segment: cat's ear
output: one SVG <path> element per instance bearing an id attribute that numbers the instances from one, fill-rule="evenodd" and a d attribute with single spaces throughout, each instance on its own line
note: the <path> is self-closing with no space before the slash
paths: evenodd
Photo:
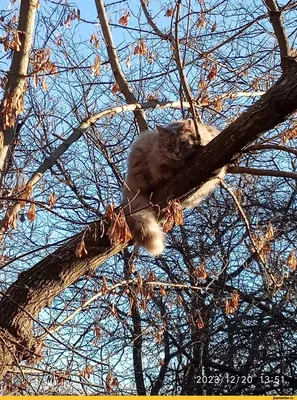
<path id="1" fill-rule="evenodd" d="M 156 124 L 156 128 L 158 132 L 160 135 L 164 134 L 168 134 L 168 130 L 164 127 L 160 126 Z"/>
<path id="2" fill-rule="evenodd" d="M 194 122 L 190 119 L 188 119 L 184 121 L 184 128 L 188 129 L 192 128 L 192 122 Z"/>

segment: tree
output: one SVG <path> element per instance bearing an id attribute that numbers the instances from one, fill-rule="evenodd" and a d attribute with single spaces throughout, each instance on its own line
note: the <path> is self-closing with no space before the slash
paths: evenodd
<path id="1" fill-rule="evenodd" d="M 1 366 L 4 393 L 104 393 L 108 392 L 148 394 L 294 394 L 296 359 L 294 350 L 296 261 L 294 249 L 296 181 L 295 164 L 296 149 L 288 146 L 296 135 L 294 113 L 297 108 L 296 66 L 295 53 L 288 43 L 294 43 L 295 1 L 280 6 L 273 0 L 248 5 L 234 21 L 238 6 L 227 1 L 161 3 L 159 9 L 145 1 L 135 8 L 123 2 L 104 6 L 102 0 L 96 0 L 92 10 L 80 10 L 67 2 L 41 2 L 37 15 L 34 43 L 29 53 L 35 3 L 22 0 L 18 28 L 16 19 L 17 5 L 3 12 L 4 48 L 14 56 L 8 73 L 3 71 L 2 131 L 4 139 L 1 187 L 3 210 L 2 298 L 0 302 Z M 221 128 L 223 132 L 206 147 L 201 149 L 177 176 L 154 190 L 152 201 L 165 211 L 164 218 L 172 218 L 173 203 L 166 203 L 170 198 L 182 200 L 193 190 L 210 178 L 222 166 L 230 164 L 226 183 L 197 209 L 185 212 L 184 224 L 169 232 L 167 251 L 157 260 L 142 252 L 136 253 L 127 247 L 130 240 L 121 211 L 113 208 L 112 201 L 119 206 L 128 150 L 137 133 L 155 124 L 189 116 Z M 27 88 L 23 112 L 19 100 Z M 21 86 L 17 101 L 12 91 Z M 94 19 L 95 5 L 100 24 Z"/>

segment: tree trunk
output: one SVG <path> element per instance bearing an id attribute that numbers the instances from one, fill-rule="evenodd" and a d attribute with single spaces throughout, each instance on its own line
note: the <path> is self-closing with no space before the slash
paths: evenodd
<path id="1" fill-rule="evenodd" d="M 9 73 L 4 95 L 1 105 L 0 136 L 0 170 L 3 171 L 5 160 L 9 149 L 14 140 L 16 117 L 18 113 L 18 100 L 22 98 L 26 90 L 25 85 L 26 84 L 29 61 L 30 52 L 32 44 L 36 10 L 38 6 L 38 0 L 22 0 L 21 2 L 19 20 L 17 31 L 19 34 L 19 38 L 21 43 L 19 51 L 14 51 L 11 67 Z M 4 122 L 5 116 L 5 101 L 9 100 L 12 101 L 11 123 L 10 127 L 6 127 Z"/>

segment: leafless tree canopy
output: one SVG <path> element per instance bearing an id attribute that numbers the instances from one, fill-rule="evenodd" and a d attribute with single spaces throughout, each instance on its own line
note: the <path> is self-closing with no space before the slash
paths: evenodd
<path id="1" fill-rule="evenodd" d="M 297 388 L 296 232 L 297 152 L 294 143 L 297 133 L 296 1 L 250 0 L 241 3 L 233 0 L 120 1 L 20 0 L 10 0 L 9 8 L 0 10 L 0 78 L 1 82 L 0 125 L 0 258 L 0 358 L 1 394 L 87 394 L 192 395 L 234 394 L 293 395 Z M 120 208 L 128 152 L 132 142 L 146 129 L 185 117 L 215 126 L 223 132 L 206 147 L 200 150 L 174 178 L 153 190 L 152 200 L 174 226 L 174 215 L 168 199 L 181 201 L 227 164 L 228 174 L 217 191 L 195 209 L 185 211 L 182 225 L 175 225 L 166 236 L 166 252 L 156 260 L 142 250 L 134 251 Z"/>

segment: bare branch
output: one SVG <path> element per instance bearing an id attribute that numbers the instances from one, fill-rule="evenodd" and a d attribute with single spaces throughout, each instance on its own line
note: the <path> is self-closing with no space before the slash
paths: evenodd
<path id="1" fill-rule="evenodd" d="M 245 173 L 246 174 L 256 175 L 260 176 L 264 176 L 279 177 L 292 179 L 297 180 L 297 173 L 290 172 L 286 171 L 270 170 L 266 169 L 262 169 L 243 167 L 228 167 L 227 171 L 228 173 L 241 174 Z"/>
<path id="2" fill-rule="evenodd" d="M 273 275 L 270 270 L 265 258 L 265 256 L 262 251 L 262 248 L 259 248 L 256 241 L 255 242 L 255 237 L 251 230 L 250 224 L 248 219 L 237 197 L 233 191 L 229 189 L 227 185 L 222 181 L 221 180 L 221 184 L 224 189 L 228 192 L 233 199 L 244 222 L 248 235 L 256 253 L 264 268 L 267 274 L 270 278 L 274 285 L 276 285 L 275 279 Z"/>
<path id="3" fill-rule="evenodd" d="M 197 113 L 195 107 L 193 103 L 191 92 L 187 79 L 184 69 L 184 64 L 181 59 L 179 43 L 179 31 L 178 31 L 180 15 L 181 0 L 177 0 L 176 10 L 175 33 L 175 38 L 172 37 L 171 40 L 174 56 L 178 69 L 180 75 L 181 81 L 185 95 L 186 100 L 190 103 L 191 107 L 190 107 L 193 118 L 196 133 L 199 135 L 198 121 L 202 122 L 200 117 Z"/>
<path id="4" fill-rule="evenodd" d="M 264 0 L 269 12 L 270 20 L 274 30 L 275 35 L 278 41 L 280 51 L 281 59 L 281 64 L 283 71 L 287 68 L 290 57 L 290 45 L 286 33 L 284 25 L 281 11 L 280 11 L 276 0 Z"/>
<path id="5" fill-rule="evenodd" d="M 252 145 L 242 150 L 243 153 L 247 153 L 255 151 L 264 150 L 272 150 L 283 151 L 294 155 L 297 156 L 297 150 L 290 147 L 285 146 L 281 145 L 273 144 L 254 144 L 256 145 Z"/>
<path id="6" fill-rule="evenodd" d="M 95 0 L 95 1 L 103 35 L 105 40 L 109 59 L 115 79 L 119 86 L 121 91 L 125 97 L 128 104 L 137 103 L 137 99 L 129 87 L 125 76 L 121 68 L 118 56 L 112 37 L 104 5 L 102 0 Z M 140 131 L 144 131 L 148 129 L 144 112 L 140 109 L 136 109 L 134 114 L 138 124 Z"/>
<path id="7" fill-rule="evenodd" d="M 169 38 L 169 36 L 163 33 L 157 26 L 154 22 L 150 15 L 150 14 L 147 8 L 147 4 L 146 0 L 140 0 L 141 2 L 142 9 L 148 23 L 151 27 L 155 33 L 163 39 L 168 40 Z"/>
<path id="8" fill-rule="evenodd" d="M 194 121 L 196 131 L 198 134 L 198 128 L 197 121 L 201 122 L 201 119 L 197 112 L 193 103 L 191 92 L 186 76 L 184 69 L 185 66 L 181 59 L 180 53 L 179 42 L 178 26 L 180 17 L 180 11 L 181 1 L 179 0 L 177 3 L 176 10 L 175 33 L 175 38 L 171 35 L 166 35 L 162 33 L 152 19 L 148 10 L 145 0 L 141 0 L 141 5 L 145 16 L 148 23 L 152 28 L 161 38 L 166 40 L 170 40 L 173 50 L 174 56 L 180 76 L 182 85 L 185 95 L 187 102 L 189 102 Z"/>

